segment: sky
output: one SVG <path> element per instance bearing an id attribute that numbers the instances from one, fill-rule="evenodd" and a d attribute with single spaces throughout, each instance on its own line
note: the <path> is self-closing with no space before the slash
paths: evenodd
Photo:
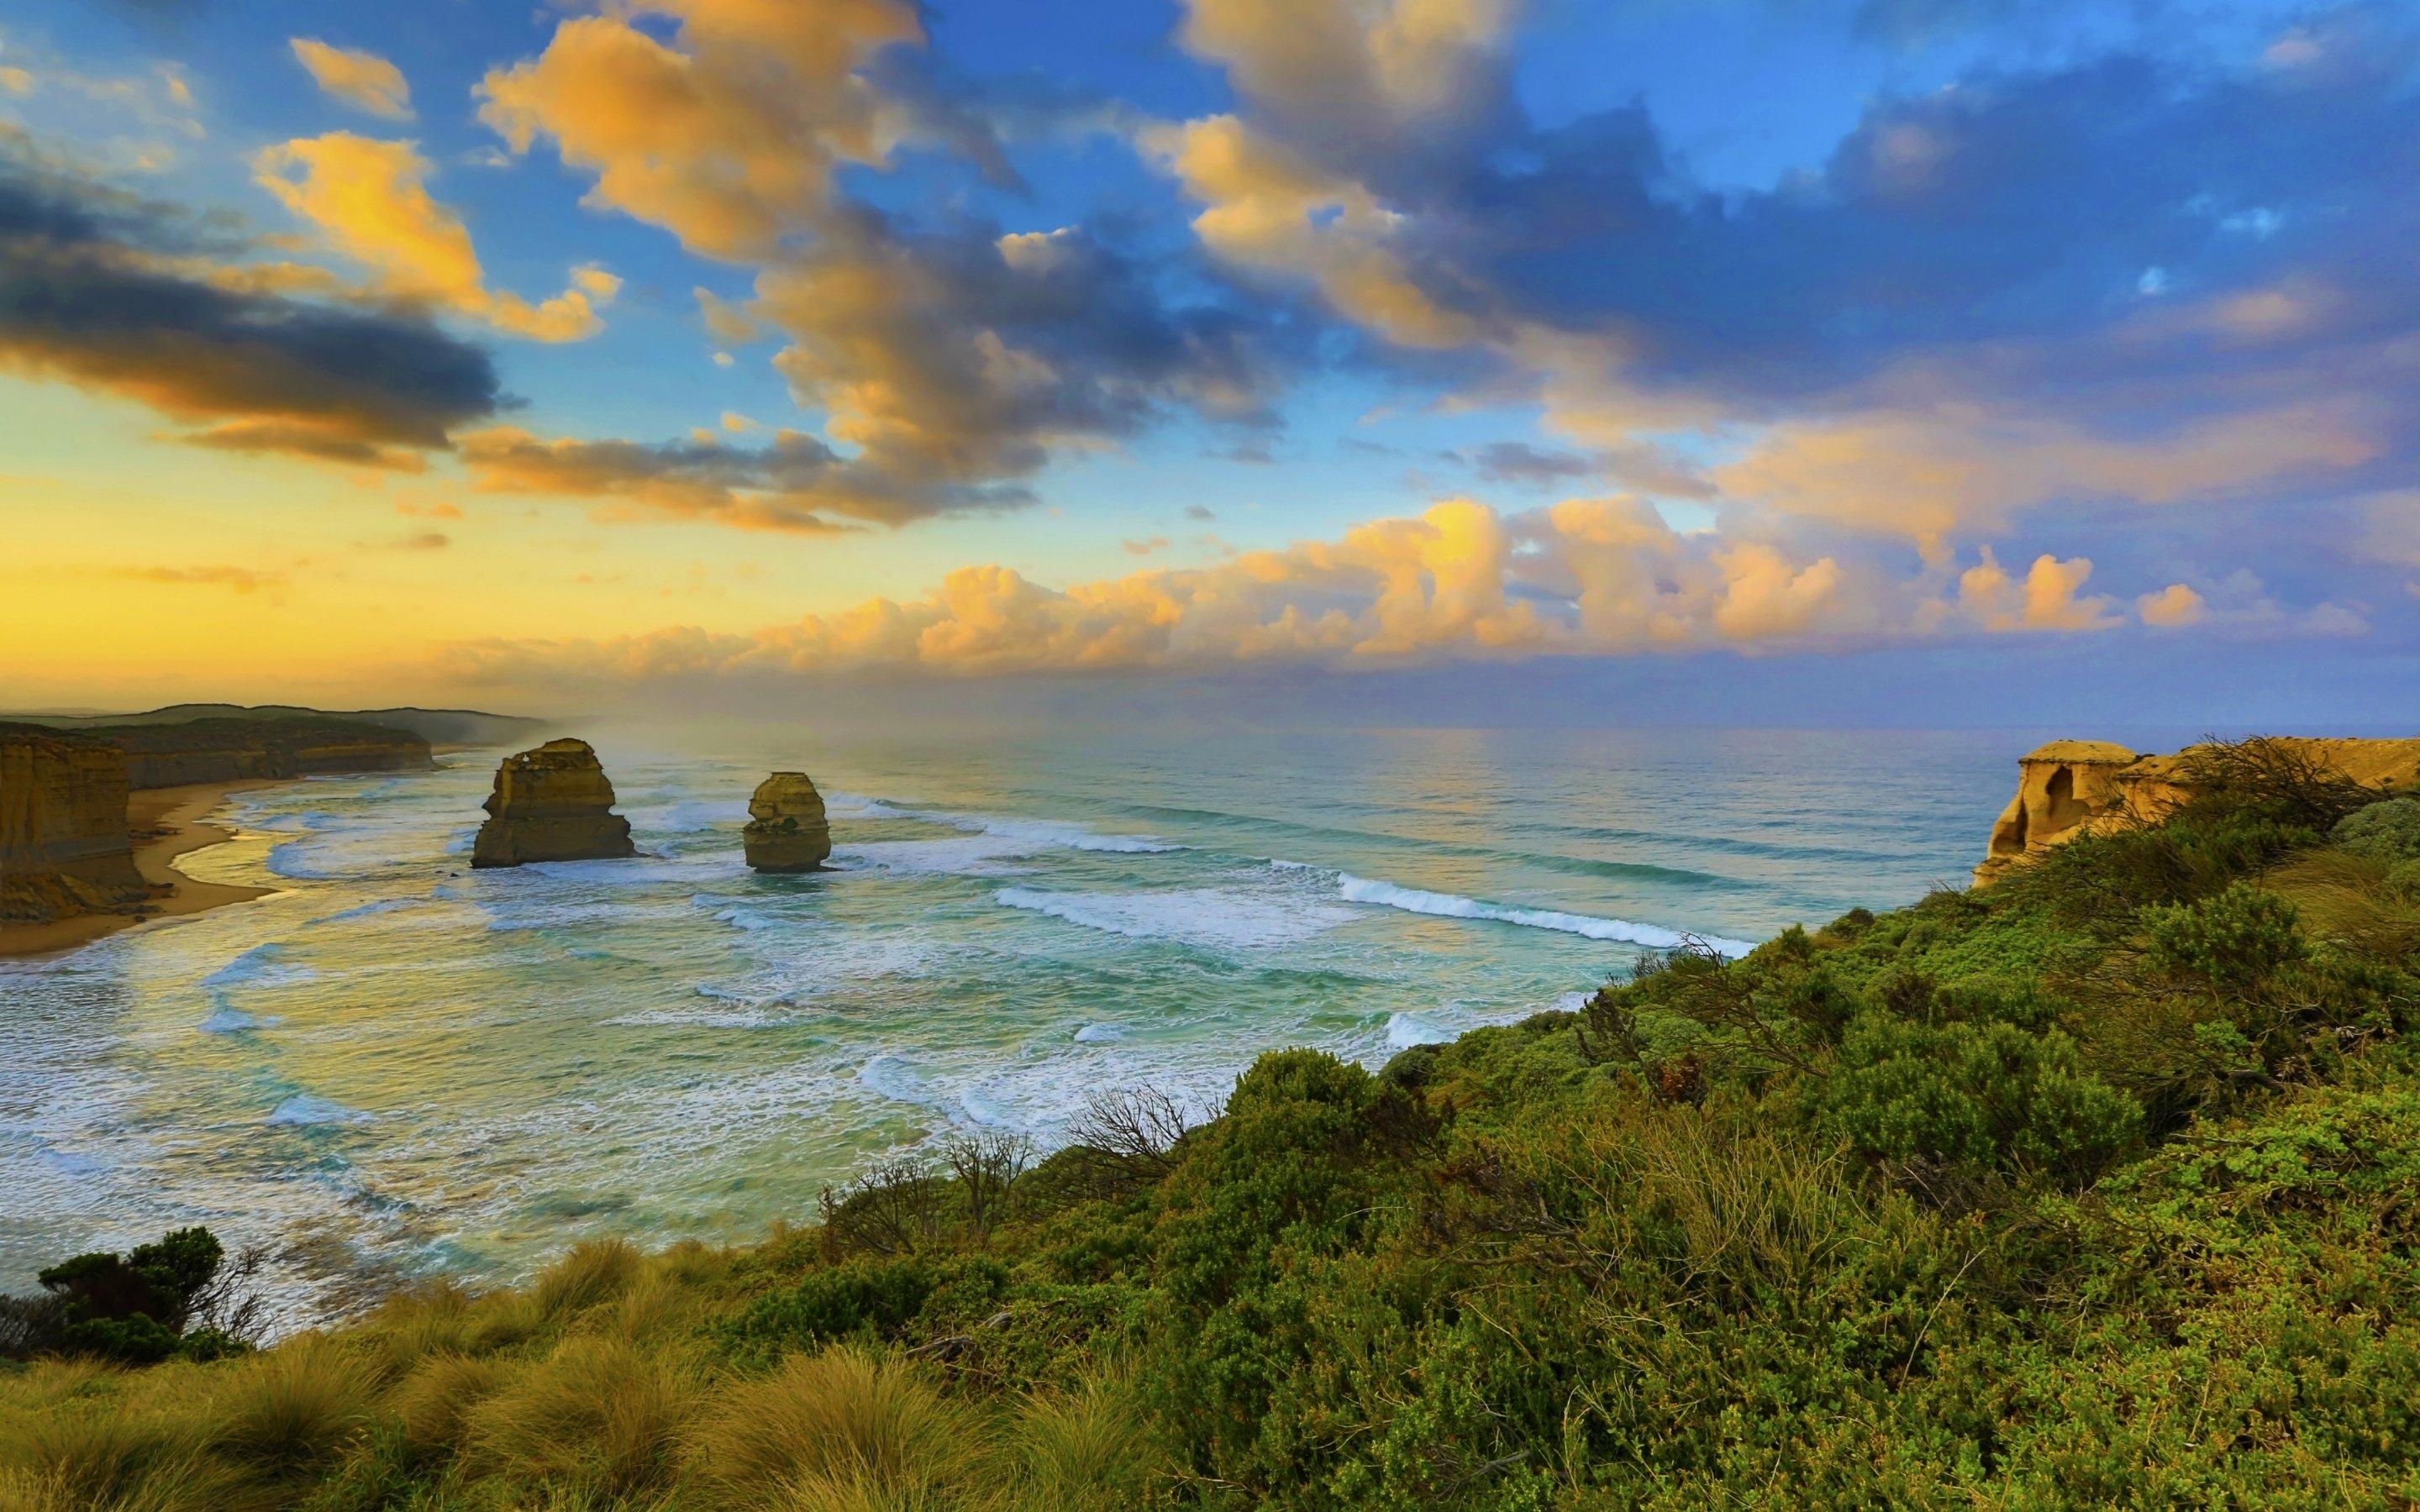
<path id="1" fill-rule="evenodd" d="M 811 701 L 837 688 L 956 707 L 1105 687 L 1140 707 L 1345 709 L 1565 705 L 1756 722 L 1969 722 L 2118 714 L 2388 722 L 2420 680 L 2420 15 L 2407 6 L 2100 0 L 568 0 L 372 6 L 346 0 L 14 0 L 0 20 L 0 707 L 129 707 L 189 698 L 593 709 Z"/>

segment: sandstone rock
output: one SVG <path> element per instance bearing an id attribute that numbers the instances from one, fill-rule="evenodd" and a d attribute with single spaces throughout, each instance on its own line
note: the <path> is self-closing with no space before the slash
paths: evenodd
<path id="1" fill-rule="evenodd" d="M 2021 758 L 2019 791 L 1993 827 L 1989 854 L 1975 872 L 1975 886 L 1983 887 L 2058 843 L 2124 823 L 2158 820 L 2190 797 L 2194 747 L 2176 754 L 2139 757 L 2123 747 L 2094 741 L 2055 741 Z M 2380 740 L 2288 737 L 2281 741 L 2364 785 L 2397 793 L 2420 788 L 2420 739 Z"/>
<path id="2" fill-rule="evenodd" d="M 616 796 L 591 747 L 582 740 L 556 739 L 506 758 L 499 767 L 493 792 L 483 806 L 490 816 L 478 830 L 473 855 L 473 868 L 511 867 L 530 862 L 629 857 L 636 854 L 628 821 L 611 812 Z"/>
<path id="3" fill-rule="evenodd" d="M 830 854 L 830 836 L 824 802 L 809 777 L 799 772 L 774 772 L 756 788 L 750 804 L 751 821 L 742 832 L 746 863 L 757 872 L 795 872 L 817 870 Z"/>
<path id="4" fill-rule="evenodd" d="M 2069 834 L 2087 818 L 2113 810 L 2120 799 L 2116 774 L 2139 760 L 2132 749 L 2107 742 L 2064 740 L 2048 743 L 2020 760 L 2019 790 L 1994 825 L 1986 859 L 1976 869 L 1975 883 L 1980 887 Z"/>
<path id="5" fill-rule="evenodd" d="M 128 784 L 125 754 L 110 745 L 23 726 L 0 727 L 0 920 L 44 922 L 92 913 L 126 913 L 137 911 L 155 892 L 134 867 L 127 818 Z"/>

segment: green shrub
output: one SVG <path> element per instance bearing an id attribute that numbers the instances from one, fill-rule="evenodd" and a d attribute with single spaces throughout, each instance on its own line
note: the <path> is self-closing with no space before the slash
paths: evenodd
<path id="1" fill-rule="evenodd" d="M 1913 1170 L 1920 1181 L 1935 1171 L 1965 1181 L 1992 1175 L 2048 1177 L 2069 1187 L 2087 1184 L 2141 1135 L 2140 1105 L 2084 1070 L 2074 1041 L 2055 1030 L 2035 1035 L 2005 1022 L 1923 1024 L 1870 1012 L 1851 1025 L 1830 1073 L 1807 1088 L 1820 1126 L 1873 1158 Z"/>
<path id="2" fill-rule="evenodd" d="M 812 1270 L 795 1284 L 756 1300 L 727 1325 L 725 1331 L 741 1357 L 767 1361 L 789 1350 L 807 1350 L 843 1341 L 896 1339 L 923 1308 L 937 1286 L 937 1267 L 929 1260 L 912 1257 L 897 1259 L 854 1259 Z"/>
<path id="3" fill-rule="evenodd" d="M 2149 959 L 2154 969 L 2199 980 L 2219 990 L 2238 993 L 2250 989 L 2308 953 L 2295 909 L 2274 894 L 2238 881 L 2212 897 L 2198 902 L 2149 909 L 2144 916 L 2149 945 Z"/>
<path id="4" fill-rule="evenodd" d="M 2358 853 L 2389 863 L 2420 861 L 2420 797 L 2408 796 L 2364 806 L 2338 822 L 2332 832 L 2336 841 Z"/>

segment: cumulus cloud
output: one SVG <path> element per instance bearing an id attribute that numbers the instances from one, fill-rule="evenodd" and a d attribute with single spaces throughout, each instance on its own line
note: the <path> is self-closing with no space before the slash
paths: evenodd
<path id="1" fill-rule="evenodd" d="M 273 290 L 224 285 L 200 270 L 195 232 L 176 212 L 72 175 L 64 167 L 0 150 L 0 365 L 132 398 L 185 426 L 184 438 L 212 446 L 388 466 L 416 466 L 420 454 L 446 447 L 450 429 L 492 416 L 502 403 L 496 373 L 485 353 L 409 315 L 325 306 Z"/>
<path id="2" fill-rule="evenodd" d="M 2420 382 L 2420 271 L 2402 252 L 2420 233 L 2408 144 L 2420 134 L 2413 26 L 2385 8 L 2343 8 L 2281 34 L 2263 55 L 2220 60 L 2125 52 L 1983 71 L 1926 94 L 1878 94 L 1826 160 L 1764 189 L 1716 192 L 1694 182 L 1642 105 L 1621 106 L 1542 129 L 1512 103 L 1506 38 L 1514 8 L 1457 0 L 1187 0 L 1187 45 L 1225 69 L 1240 100 L 1233 111 L 1143 130 L 1140 143 L 1200 208 L 1193 224 L 1204 250 L 1254 279 L 1311 289 L 1326 309 L 1431 372 L 1441 355 L 1470 359 L 1492 396 L 1533 398 L 1551 431 L 1597 453 L 1642 461 L 1692 450 L 1722 459 L 1714 470 L 1606 474 L 1636 487 L 1683 483 L 1729 501 L 1918 541 L 1938 557 L 1955 538 L 2003 532 L 2031 511 L 2088 501 L 2156 504 L 2378 487 L 2412 451 Z M 1925 0 L 1866 6 L 1869 29 L 1900 37 L 1997 21 L 2010 7 Z M 2160 270 L 2158 299 L 2141 294 L 2146 269 Z"/>
<path id="3" fill-rule="evenodd" d="M 696 510 L 698 462 L 683 457 L 676 489 L 650 482 L 645 493 L 734 523 L 802 522 L 810 512 L 893 524 L 952 511 L 1005 507 L 1029 501 L 1026 482 L 1060 452 L 1112 444 L 1177 411 L 1240 427 L 1266 424 L 1277 367 L 1276 316 L 1162 259 L 1143 260 L 1081 226 L 1015 232 L 946 211 L 923 220 L 877 210 L 842 193 L 835 175 L 845 165 L 884 168 L 903 143 L 930 146 L 999 178 L 1005 165 L 985 122 L 903 76 L 895 61 L 924 44 L 918 10 L 905 0 L 649 0 L 560 23 L 539 57 L 489 72 L 481 86 L 481 116 L 519 153 L 550 143 L 566 164 L 593 177 L 587 202 L 663 227 L 692 253 L 753 268 L 754 293 L 744 302 L 696 290 L 701 321 L 721 347 L 770 336 L 784 342 L 772 362 L 846 463 L 821 463 L 810 502 L 786 470 L 761 500 Z"/>
<path id="4" fill-rule="evenodd" d="M 2141 595 L 2136 600 L 2136 613 L 2145 625 L 2160 627 L 2181 627 L 2200 623 L 2207 616 L 2207 598 L 2187 583 L 2174 583 L 2157 592 Z"/>
<path id="5" fill-rule="evenodd" d="M 877 599 L 742 636 L 687 627 L 607 641 L 487 641 L 451 649 L 446 671 L 462 680 L 522 685 L 625 684 L 661 679 L 914 672 L 954 676 L 1302 664 L 1380 667 L 1543 655 L 1609 655 L 1726 646 L 1774 650 L 1858 646 L 1964 635 L 2101 633 L 2126 623 L 2110 597 L 2083 594 L 2092 563 L 2045 553 L 2018 577 L 1987 553 L 1966 570 L 1892 577 L 1874 563 L 1795 547 L 1787 540 L 1674 532 L 1645 501 L 1617 495 L 1507 515 L 1474 500 L 1445 500 L 1417 516 L 1373 520 L 1333 539 L 1239 554 L 1210 567 L 1152 569 L 1057 590 L 999 564 L 963 567 L 918 600 Z M 1165 543 L 1128 543 L 1140 555 Z"/>
<path id="6" fill-rule="evenodd" d="M 292 54 L 324 93 L 368 114 L 392 120 L 411 120 L 413 116 L 408 82 L 396 65 L 368 51 L 340 48 L 313 39 L 296 38 L 289 40 Z"/>
<path id="7" fill-rule="evenodd" d="M 256 178 L 291 212 L 318 227 L 334 250 L 371 270 L 371 293 L 383 300 L 466 316 L 511 334 L 551 343 L 581 340 L 602 329 L 596 309 L 612 301 L 621 286 L 618 277 L 594 265 L 575 269 L 565 292 L 538 303 L 489 288 L 469 232 L 459 216 L 431 197 L 424 182 L 431 165 L 410 143 L 373 140 L 344 131 L 294 140 L 264 149 L 254 160 Z"/>

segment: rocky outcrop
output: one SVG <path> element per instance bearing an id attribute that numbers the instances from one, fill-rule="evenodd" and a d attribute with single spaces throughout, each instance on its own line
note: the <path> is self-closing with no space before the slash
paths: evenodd
<path id="1" fill-rule="evenodd" d="M 474 868 L 510 867 L 534 862 L 629 857 L 636 854 L 628 821 L 612 812 L 615 794 L 591 747 L 578 739 L 563 738 L 508 757 L 499 766 L 493 792 L 483 805 L 489 816 L 475 838 L 472 863 Z"/>
<path id="2" fill-rule="evenodd" d="M 128 782 L 125 754 L 107 744 L 26 727 L 0 726 L 0 921 L 45 922 L 93 913 L 134 913 L 155 895 L 133 864 L 127 815 Z"/>
<path id="3" fill-rule="evenodd" d="M 130 787 L 143 789 L 316 775 L 431 769 L 435 766 L 428 741 L 409 731 L 345 720 L 306 718 L 205 718 L 182 722 L 95 727 L 78 733 L 124 750 Z"/>
<path id="4" fill-rule="evenodd" d="M 1993 827 L 1988 856 L 1975 871 L 1975 886 L 1982 887 L 2062 841 L 2126 823 L 2157 821 L 2191 797 L 2198 747 L 2170 755 L 2138 755 L 2124 747 L 2095 741 L 2055 741 L 2021 758 L 2019 790 Z M 2273 746 L 2369 787 L 2402 793 L 2420 787 L 2420 739 L 2280 738 Z"/>
<path id="5" fill-rule="evenodd" d="M 801 772 L 774 772 L 756 788 L 750 804 L 751 821 L 742 831 L 745 862 L 755 871 L 777 873 L 816 871 L 830 855 L 830 835 L 824 801 L 810 779 Z"/>

